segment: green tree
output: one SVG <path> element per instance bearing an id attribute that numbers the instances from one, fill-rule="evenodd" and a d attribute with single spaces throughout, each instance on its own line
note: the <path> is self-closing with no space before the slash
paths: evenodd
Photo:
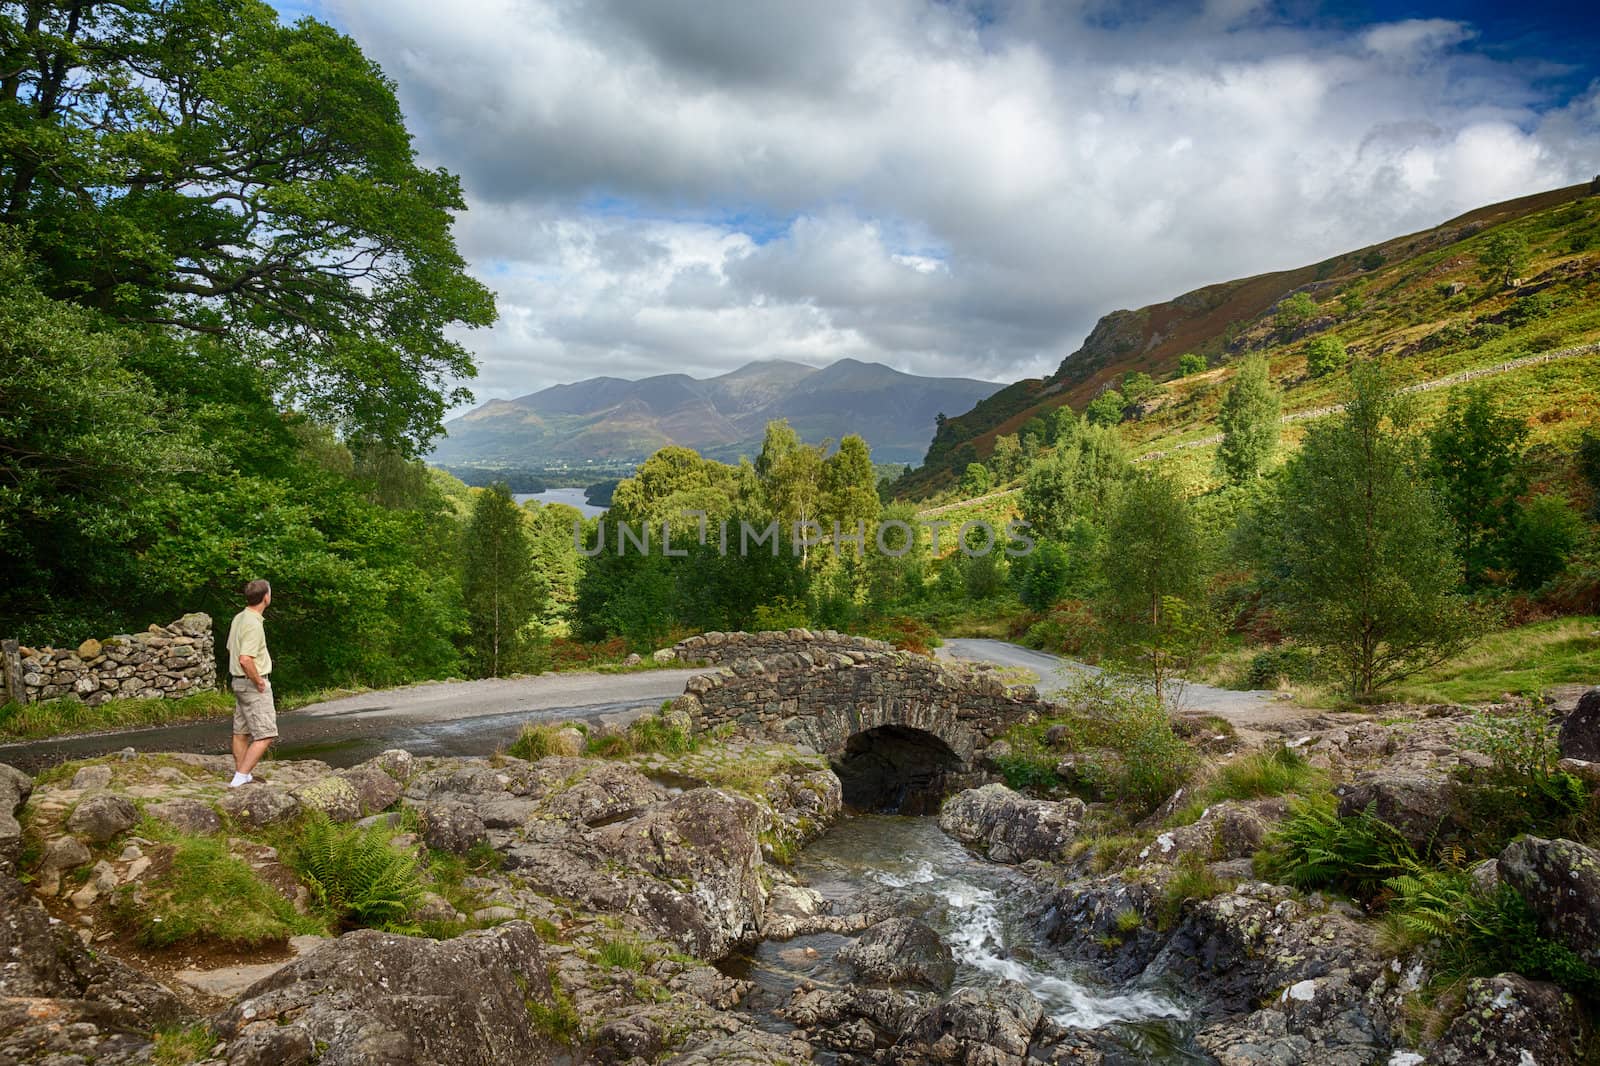
<path id="1" fill-rule="evenodd" d="M 1502 286 L 1510 285 L 1526 269 L 1529 259 L 1529 251 L 1527 241 L 1520 232 L 1502 227 L 1494 230 L 1485 237 L 1478 257 L 1481 275 L 1486 280 L 1496 282 Z"/>
<path id="2" fill-rule="evenodd" d="M 848 535 L 863 526 L 869 533 L 882 508 L 875 484 L 875 473 L 867 443 L 860 435 L 850 434 L 842 439 L 836 452 L 822 462 L 820 474 L 820 509 L 825 531 L 831 535 L 833 524 L 837 523 L 842 533 Z"/>
<path id="3" fill-rule="evenodd" d="M 996 436 L 989 464 L 997 481 L 1004 482 L 1016 476 L 1022 471 L 1022 451 L 1020 442 L 1015 434 Z"/>
<path id="4" fill-rule="evenodd" d="M 767 423 L 762 449 L 754 465 L 766 513 L 778 519 L 787 536 L 801 523 L 818 520 L 821 498 L 822 449 L 803 442 L 785 419 Z"/>
<path id="5" fill-rule="evenodd" d="M 1224 434 L 1216 455 L 1218 466 L 1230 482 L 1241 485 L 1249 483 L 1260 477 L 1272 460 L 1278 446 L 1281 429 L 1281 394 L 1270 378 L 1267 360 L 1262 355 L 1252 355 L 1241 362 L 1218 414 L 1218 422 Z"/>
<path id="6" fill-rule="evenodd" d="M 1318 309 L 1315 300 L 1306 292 L 1296 292 L 1278 303 L 1274 316 L 1274 325 L 1279 332 L 1285 334 L 1291 333 L 1308 323 L 1316 314 Z"/>
<path id="7" fill-rule="evenodd" d="M 1070 444 L 1086 423 L 1083 417 L 1076 413 L 1070 406 L 1064 404 L 1054 411 L 1052 443 L 1059 447 Z"/>
<path id="8" fill-rule="evenodd" d="M 1046 419 L 1038 415 L 1034 415 L 1025 422 L 1018 432 L 1019 439 L 1032 440 L 1038 446 L 1042 447 L 1050 442 L 1051 428 Z"/>
<path id="9" fill-rule="evenodd" d="M 708 522 L 720 521 L 734 510 L 738 488 L 738 472 L 736 468 L 704 458 L 692 449 L 675 445 L 660 449 L 639 466 L 632 477 L 621 480 L 613 491 L 610 509 L 620 521 L 649 523 L 659 536 L 661 523 L 669 522 L 680 531 L 699 521 L 687 515 L 691 510 L 706 513 Z"/>
<path id="10" fill-rule="evenodd" d="M 1207 370 L 1207 362 L 1204 356 L 1193 352 L 1180 355 L 1177 366 L 1177 373 L 1180 378 L 1202 373 Z"/>
<path id="11" fill-rule="evenodd" d="M 1072 543 L 1074 526 L 1081 521 L 1101 529 L 1121 486 L 1132 476 L 1133 466 L 1128 448 L 1114 428 L 1087 425 L 1070 445 L 1062 446 L 1030 466 L 1022 488 L 1021 513 L 1037 534 L 1064 543 Z"/>
<path id="12" fill-rule="evenodd" d="M 928 563 L 928 545 L 919 534 L 917 508 L 901 501 L 887 506 L 873 532 L 873 546 L 866 559 L 867 603 L 877 611 L 884 612 L 895 606 L 920 599 L 925 591 Z"/>
<path id="13" fill-rule="evenodd" d="M 1123 491 L 1112 515 L 1101 553 L 1102 588 L 1096 599 L 1097 614 L 1109 638 L 1111 659 L 1129 664 L 1148 677 L 1158 700 L 1164 703 L 1172 695 L 1173 683 L 1204 645 L 1210 630 L 1204 606 L 1207 548 L 1194 512 L 1177 483 L 1160 475 L 1137 478 Z"/>
<path id="14" fill-rule="evenodd" d="M 1009 579 L 1020 601 L 1033 611 L 1045 611 L 1057 602 L 1065 592 L 1073 576 L 1071 561 L 1064 547 L 1052 540 L 1039 540 L 1032 552 L 1012 559 L 1009 568 Z"/>
<path id="15" fill-rule="evenodd" d="M 581 569 L 577 546 L 587 523 L 576 508 L 560 503 L 540 504 L 531 500 L 523 505 L 528 512 L 528 534 L 532 564 L 544 585 L 543 611 L 537 620 L 544 629 L 564 631 L 572 621 Z M 580 535 L 575 537 L 575 527 Z"/>
<path id="16" fill-rule="evenodd" d="M 1307 372 L 1311 377 L 1324 377 L 1345 367 L 1349 360 L 1346 346 L 1342 339 L 1335 335 L 1325 335 L 1311 339 L 1306 346 Z"/>
<path id="17" fill-rule="evenodd" d="M 497 677 L 520 666 L 528 637 L 527 628 L 543 608 L 541 583 L 535 573 L 523 513 L 504 484 L 496 484 L 477 493 L 463 543 L 463 590 L 470 637 L 471 656 L 483 676 Z"/>
<path id="18" fill-rule="evenodd" d="M 1421 472 L 1423 457 L 1408 405 L 1394 392 L 1381 368 L 1367 363 L 1353 367 L 1349 399 L 1341 415 L 1312 425 L 1299 452 L 1288 463 L 1274 502 L 1277 513 L 1264 522 L 1262 573 L 1288 631 L 1336 666 L 1351 697 L 1360 698 L 1459 653 L 1476 635 L 1476 623 L 1464 599 L 1455 594 L 1459 573 L 1454 531 L 1444 507 Z"/>
<path id="19" fill-rule="evenodd" d="M 1124 376 L 1121 388 L 1126 407 L 1137 408 L 1146 400 L 1151 398 L 1159 391 L 1159 387 L 1149 374 L 1141 372 L 1130 372 Z"/>
<path id="20" fill-rule="evenodd" d="M 1528 466 L 1525 453 L 1529 429 L 1526 420 L 1504 412 L 1486 387 L 1469 389 L 1463 403 L 1450 404 L 1428 434 L 1428 472 L 1461 538 L 1461 553 L 1465 580 L 1470 584 L 1481 583 L 1486 571 L 1504 563 L 1508 538 L 1515 527 L 1520 499 L 1528 487 Z"/>
<path id="21" fill-rule="evenodd" d="M 266 388 L 325 421 L 414 453 L 439 431 L 442 414 L 469 395 L 449 382 L 473 376 L 474 362 L 452 329 L 487 325 L 495 318 L 491 293 L 468 275 L 451 235 L 452 215 L 466 208 L 455 177 L 418 166 L 392 85 L 349 38 L 309 18 L 288 26 L 261 0 L 179 0 L 158 4 L 62 0 L 0 6 L 0 224 L 17 228 L 44 271 L 44 289 L 124 322 L 217 339 L 256 368 Z"/>
<path id="22" fill-rule="evenodd" d="M 970 498 L 986 494 L 990 488 L 989 470 L 982 463 L 972 463 L 967 466 L 960 483 L 960 491 L 964 497 Z"/>
<path id="23" fill-rule="evenodd" d="M 1583 478 L 1589 490 L 1591 499 L 1590 518 L 1600 519 L 1600 434 L 1591 429 L 1585 429 L 1582 433 L 1575 451 L 1575 459 L 1578 471 Z"/>
<path id="24" fill-rule="evenodd" d="M 1107 389 L 1092 399 L 1085 409 L 1084 415 L 1087 422 L 1091 425 L 1109 427 L 1119 424 L 1123 419 L 1127 404 L 1122 394 L 1114 389 Z"/>
<path id="25" fill-rule="evenodd" d="M 1566 568 L 1585 531 L 1583 517 L 1562 497 L 1551 492 L 1534 496 L 1518 513 L 1508 539 L 1506 559 L 1514 573 L 1516 586 L 1525 589 L 1536 589 L 1557 576 Z"/>

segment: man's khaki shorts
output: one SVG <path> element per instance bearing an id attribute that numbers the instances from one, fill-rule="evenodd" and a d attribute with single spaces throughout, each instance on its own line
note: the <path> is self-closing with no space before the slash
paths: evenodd
<path id="1" fill-rule="evenodd" d="M 270 679 L 265 677 L 266 691 L 258 691 L 254 683 L 247 677 L 234 677 L 231 682 L 236 704 L 233 722 L 233 734 L 252 736 L 253 741 L 278 737 L 276 713 Z"/>

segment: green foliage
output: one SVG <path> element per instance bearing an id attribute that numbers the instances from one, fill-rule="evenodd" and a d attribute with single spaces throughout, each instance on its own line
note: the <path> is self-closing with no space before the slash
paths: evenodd
<path id="1" fill-rule="evenodd" d="M 154 1033 L 150 1060 L 153 1066 L 188 1066 L 208 1058 L 210 1050 L 217 1042 L 217 1036 L 207 1023 L 196 1023 L 188 1026 L 165 1028 Z"/>
<path id="2" fill-rule="evenodd" d="M 1047 791 L 1058 786 L 1060 782 L 1055 770 L 1057 760 L 1046 752 L 1014 753 L 996 757 L 994 762 L 1007 786 L 1018 792 Z"/>
<path id="3" fill-rule="evenodd" d="M 1575 453 L 1577 469 L 1589 488 L 1593 502 L 1589 517 L 1600 520 L 1600 433 L 1592 429 L 1585 429 L 1581 435 Z"/>
<path id="4" fill-rule="evenodd" d="M 1321 794 L 1291 802 L 1288 817 L 1273 830 L 1255 861 L 1257 871 L 1267 878 L 1304 889 L 1332 888 L 1366 900 L 1377 895 L 1386 880 L 1400 872 L 1414 857 L 1404 839 L 1369 807 L 1356 816 L 1339 817 L 1334 796 Z"/>
<path id="5" fill-rule="evenodd" d="M 1007 737 L 1020 757 L 1060 759 L 1042 742 L 1045 731 L 1052 725 L 1065 725 L 1068 750 L 1081 754 L 1076 770 L 1077 788 L 1093 798 L 1106 798 L 1125 805 L 1140 817 L 1168 798 L 1190 776 L 1195 764 L 1195 751 L 1174 731 L 1170 717 L 1149 689 L 1106 674 L 1076 679 L 1062 698 L 1081 712 L 1063 719 L 1036 723 L 1012 731 Z"/>
<path id="6" fill-rule="evenodd" d="M 1252 689 L 1262 689 L 1274 687 L 1282 680 L 1297 681 L 1308 681 L 1315 678 L 1317 671 L 1315 657 L 1308 649 L 1292 645 L 1285 645 L 1264 650 L 1253 656 L 1245 674 L 1245 686 Z"/>
<path id="7" fill-rule="evenodd" d="M 364 828 L 337 825 L 319 812 L 303 821 L 285 860 L 309 887 L 313 902 L 333 926 L 403 927 L 410 913 L 420 901 L 424 890 L 415 857 L 390 847 L 389 834 L 380 824 Z"/>
<path id="8" fill-rule="evenodd" d="M 1177 370 L 1179 378 L 1186 377 L 1205 372 L 1207 368 L 1207 362 L 1204 356 L 1194 353 L 1185 353 L 1178 358 Z"/>
<path id="9" fill-rule="evenodd" d="M 1223 436 L 1217 450 L 1217 464 L 1228 480 L 1235 484 L 1247 484 L 1260 477 L 1274 458 L 1280 438 L 1281 393 L 1271 381 L 1266 358 L 1255 354 L 1241 361 L 1217 417 Z"/>
<path id="10" fill-rule="evenodd" d="M 1502 226 L 1493 230 L 1483 239 L 1478 257 L 1481 275 L 1484 280 L 1496 282 L 1502 286 L 1508 285 L 1520 275 L 1527 265 L 1529 257 L 1528 241 L 1520 232 Z"/>
<path id="11" fill-rule="evenodd" d="M 1223 764 L 1204 794 L 1207 804 L 1231 800 L 1247 800 L 1293 793 L 1305 793 L 1321 779 L 1297 750 L 1280 746 L 1272 750 L 1252 752 Z"/>
<path id="12" fill-rule="evenodd" d="M 967 466 L 960 483 L 959 490 L 963 496 L 972 497 L 982 495 L 989 491 L 991 483 L 988 469 L 980 463 L 972 463 Z"/>
<path id="13" fill-rule="evenodd" d="M 1525 445 L 1530 431 L 1525 419 L 1506 414 L 1487 387 L 1469 389 L 1463 402 L 1451 404 L 1428 433 L 1428 472 L 1461 537 L 1463 565 L 1468 583 L 1479 583 L 1489 569 L 1503 563 L 1519 511 L 1518 499 L 1526 490 L 1529 475 Z"/>
<path id="14" fill-rule="evenodd" d="M 1549 714 L 1535 707 L 1520 707 L 1507 710 L 1479 709 L 1457 730 L 1463 746 L 1492 758 L 1496 770 L 1509 775 L 1526 776 L 1547 775 L 1553 773 L 1560 758 L 1558 743 L 1559 727 Z"/>
<path id="15" fill-rule="evenodd" d="M 1149 374 L 1142 372 L 1130 372 L 1123 377 L 1121 390 L 1126 406 L 1130 408 L 1137 407 L 1161 390 Z"/>
<path id="16" fill-rule="evenodd" d="M 1407 411 L 1376 366 L 1364 365 L 1353 371 L 1351 395 L 1343 414 L 1312 426 L 1299 453 L 1290 461 L 1262 525 L 1267 529 L 1258 547 L 1259 564 L 1270 599 L 1281 607 L 1286 629 L 1338 673 L 1351 696 L 1359 698 L 1459 653 L 1475 637 L 1479 625 L 1465 601 L 1455 593 L 1459 572 L 1454 533 L 1439 501 L 1419 473 L 1420 453 Z"/>
<path id="17" fill-rule="evenodd" d="M 455 177 L 419 166 L 391 84 L 349 38 L 308 17 L 289 24 L 259 0 L 130 5 L 87 16 L 79 3 L 37 7 L 27 27 L 13 7 L 0 17 L 9 104 L 0 110 L 0 224 L 21 229 L 39 263 L 49 265 L 46 290 L 123 322 L 218 339 L 274 394 L 295 396 L 296 407 L 340 426 L 352 437 L 374 437 L 414 454 L 438 431 L 442 414 L 469 395 L 445 381 L 472 377 L 475 367 L 463 343 L 448 336 L 457 326 L 487 326 L 495 318 L 491 293 L 468 275 L 450 233 L 454 213 L 466 208 Z"/>
<path id="18" fill-rule="evenodd" d="M 1008 567 L 1011 584 L 1021 602 L 1032 610 L 1044 611 L 1058 601 L 1065 592 L 1072 575 L 1072 563 L 1064 547 L 1051 540 L 1039 540 L 1031 553 L 1013 559 Z"/>
<path id="19" fill-rule="evenodd" d="M 1544 493 L 1535 496 L 1518 510 L 1506 550 L 1506 561 L 1515 575 L 1515 585 L 1525 589 L 1537 589 L 1560 574 L 1568 565 L 1577 546 L 1581 543 L 1586 531 L 1582 517 L 1561 495 Z"/>
<path id="20" fill-rule="evenodd" d="M 531 1022 L 535 1029 L 560 1045 L 575 1046 L 582 1037 L 583 1029 L 582 1019 L 572 999 L 562 986 L 552 963 L 549 974 L 550 990 L 549 1002 L 541 1002 L 530 997 L 525 1001 Z"/>
<path id="21" fill-rule="evenodd" d="M 595 963 L 608 969 L 620 969 L 641 973 L 651 958 L 636 940 L 629 938 L 607 938 L 601 940 L 595 950 Z"/>
<path id="22" fill-rule="evenodd" d="M 1075 526 L 1081 521 L 1092 527 L 1102 527 L 1123 485 L 1134 475 L 1130 452 L 1115 428 L 1085 426 L 1049 455 L 1035 462 L 1027 471 L 1021 495 L 1021 512 L 1036 534 L 1068 545 L 1073 541 Z"/>
<path id="23" fill-rule="evenodd" d="M 505 750 L 508 755 L 530 761 L 535 761 L 550 756 L 576 757 L 581 753 L 582 745 L 574 736 L 571 726 L 555 723 L 537 723 L 524 726 L 515 741 Z"/>
<path id="24" fill-rule="evenodd" d="M 1205 900 L 1232 890 L 1235 883 L 1220 878 L 1208 868 L 1201 856 L 1192 854 L 1183 856 L 1172 875 L 1163 885 L 1161 896 L 1156 906 L 1156 920 L 1158 929 L 1165 930 L 1173 928 L 1180 917 L 1183 904 L 1189 900 Z"/>
<path id="25" fill-rule="evenodd" d="M 870 532 L 880 513 L 881 505 L 876 489 L 876 477 L 867 443 L 860 435 L 850 434 L 843 437 L 836 452 L 822 462 L 820 507 L 823 526 L 830 533 L 836 523 L 845 533 L 864 525 Z M 987 471 L 984 472 L 984 491 L 987 491 Z"/>
<path id="26" fill-rule="evenodd" d="M 258 876 L 248 863 L 229 852 L 225 839 L 182 835 L 148 820 L 138 826 L 139 835 L 172 846 L 171 866 L 158 884 L 145 885 L 139 892 L 124 886 L 112 900 L 112 914 L 117 924 L 130 931 L 142 945 L 162 947 L 184 942 L 208 942 L 240 947 L 283 941 L 291 935 L 321 930 L 296 914 L 291 903 Z"/>
<path id="27" fill-rule="evenodd" d="M 1203 603 L 1208 551 L 1191 507 L 1176 482 L 1160 475 L 1138 478 L 1125 489 L 1111 517 L 1100 560 L 1102 587 L 1096 602 L 1098 616 L 1112 642 L 1112 659 L 1128 663 L 1147 675 L 1158 700 L 1164 700 L 1169 682 L 1208 642 L 1211 627 Z"/>
<path id="28" fill-rule="evenodd" d="M 483 676 L 499 677 L 524 665 L 531 635 L 527 629 L 543 608 L 543 585 L 533 568 L 524 514 L 502 483 L 478 492 L 463 541 L 463 590 L 470 636 L 472 658 Z"/>
<path id="29" fill-rule="evenodd" d="M 1307 323 L 1317 312 L 1317 304 L 1311 296 L 1304 292 L 1297 292 L 1278 303 L 1274 318 L 1274 325 L 1281 333 L 1290 333 Z"/>
<path id="30" fill-rule="evenodd" d="M 700 739 L 688 729 L 662 714 L 637 719 L 621 732 L 595 732 L 585 740 L 582 755 L 606 758 L 626 758 L 636 754 L 654 753 L 687 754 L 699 749 Z"/>
<path id="31" fill-rule="evenodd" d="M 1325 377 L 1342 369 L 1349 363 L 1349 355 L 1344 341 L 1336 335 L 1326 335 L 1312 338 L 1306 346 L 1307 373 L 1314 378 Z"/>
<path id="32" fill-rule="evenodd" d="M 1023 469 L 1022 448 L 1016 433 L 996 437 L 989 460 L 989 465 L 997 481 L 1003 482 L 1021 473 Z"/>
<path id="33" fill-rule="evenodd" d="M 0 704 L 0 740 L 22 740 L 115 729 L 156 725 L 232 714 L 234 703 L 231 693 L 211 691 L 174 699 L 137 699 L 113 700 L 94 708 L 73 697 L 23 705 L 12 703 Z"/>
<path id="34" fill-rule="evenodd" d="M 1090 425 L 1105 427 L 1113 427 L 1122 421 L 1127 407 L 1127 402 L 1123 394 L 1114 389 L 1106 389 L 1091 400 L 1085 409 L 1084 416 Z"/>

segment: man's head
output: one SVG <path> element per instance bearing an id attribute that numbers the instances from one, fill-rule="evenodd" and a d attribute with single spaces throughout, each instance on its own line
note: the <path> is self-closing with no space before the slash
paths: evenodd
<path id="1" fill-rule="evenodd" d="M 264 608 L 271 603 L 271 586 L 265 579 L 256 579 L 247 583 L 244 589 L 245 601 L 248 607 Z"/>

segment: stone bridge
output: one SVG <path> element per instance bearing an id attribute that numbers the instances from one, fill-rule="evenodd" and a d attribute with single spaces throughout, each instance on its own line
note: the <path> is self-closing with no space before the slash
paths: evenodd
<path id="1" fill-rule="evenodd" d="M 815 649 L 729 659 L 721 669 L 692 677 L 673 709 L 691 716 L 698 730 L 733 724 L 742 731 L 808 746 L 829 758 L 844 785 L 845 802 L 860 809 L 922 813 L 934 808 L 950 790 L 982 783 L 989 776 L 984 757 L 993 740 L 1027 717 L 1066 713 L 1067 707 L 1041 699 L 1031 686 L 1007 686 L 986 667 L 942 663 L 920 656 L 888 649 L 877 641 L 846 644 L 834 634 L 813 643 Z"/>

